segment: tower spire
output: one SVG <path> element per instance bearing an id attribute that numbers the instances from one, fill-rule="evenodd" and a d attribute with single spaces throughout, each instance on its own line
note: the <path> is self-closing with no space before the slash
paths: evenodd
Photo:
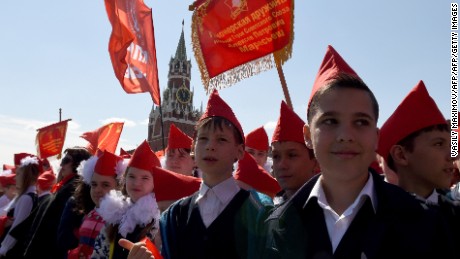
<path id="1" fill-rule="evenodd" d="M 175 59 L 183 61 L 187 60 L 186 49 L 184 35 L 184 19 L 182 22 L 182 31 L 177 48 L 175 56 Z"/>

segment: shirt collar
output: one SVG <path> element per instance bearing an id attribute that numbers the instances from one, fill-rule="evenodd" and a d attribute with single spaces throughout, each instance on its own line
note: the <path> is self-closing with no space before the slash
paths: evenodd
<path id="1" fill-rule="evenodd" d="M 415 198 L 428 204 L 436 204 L 436 206 L 439 202 L 438 201 L 439 197 L 439 193 L 438 193 L 435 188 L 432 193 L 426 198 L 420 196 L 414 193 Z"/>
<path id="2" fill-rule="evenodd" d="M 233 177 L 229 177 L 229 178 L 220 183 L 212 188 L 208 187 L 203 181 L 200 186 L 200 187 L 196 201 L 196 203 L 204 197 L 208 190 L 212 189 L 217 197 L 221 203 L 226 204 L 239 192 L 240 188 Z"/>
<path id="3" fill-rule="evenodd" d="M 377 209 L 377 199 L 376 197 L 374 183 L 372 175 L 369 172 L 369 176 L 367 181 L 363 188 L 353 203 L 349 207 L 356 207 L 366 196 L 370 198 L 374 211 L 375 213 Z M 311 198 L 316 197 L 318 201 L 318 204 L 322 204 L 325 206 L 329 206 L 324 190 L 321 183 L 323 178 L 322 174 L 318 179 L 313 187 L 307 200 L 305 204 L 307 204 Z"/>

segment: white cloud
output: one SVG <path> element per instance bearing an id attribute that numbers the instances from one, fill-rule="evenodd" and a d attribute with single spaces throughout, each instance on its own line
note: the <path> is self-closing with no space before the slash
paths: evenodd
<path id="1" fill-rule="evenodd" d="M 112 118 L 108 118 L 100 122 L 104 125 L 114 122 L 124 122 L 124 127 L 134 127 L 138 125 L 133 121 L 125 118 L 121 118 L 113 117 Z"/>

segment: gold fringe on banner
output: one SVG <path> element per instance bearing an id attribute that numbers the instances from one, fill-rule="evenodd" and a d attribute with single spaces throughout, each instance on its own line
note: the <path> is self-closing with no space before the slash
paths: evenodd
<path id="1" fill-rule="evenodd" d="M 289 42 L 285 47 L 273 53 L 248 62 L 233 68 L 218 75 L 212 78 L 210 78 L 204 59 L 198 35 L 198 30 L 203 30 L 202 25 L 202 18 L 206 13 L 207 7 L 212 0 L 208 0 L 200 5 L 194 7 L 196 8 L 192 17 L 192 46 L 201 75 L 201 80 L 208 95 L 213 89 L 219 90 L 233 85 L 242 80 L 271 69 L 275 67 L 275 62 L 281 65 L 283 64 L 292 57 L 292 53 L 294 34 L 293 22 L 294 20 L 294 0 L 291 0 L 291 30 Z"/>

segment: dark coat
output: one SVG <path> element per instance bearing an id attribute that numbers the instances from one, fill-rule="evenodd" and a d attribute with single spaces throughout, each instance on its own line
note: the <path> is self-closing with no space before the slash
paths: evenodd
<path id="1" fill-rule="evenodd" d="M 61 259 L 58 254 L 57 232 L 61 217 L 68 199 L 73 195 L 75 188 L 74 183 L 76 179 L 77 175 L 76 175 L 63 185 L 56 193 L 52 195 L 48 202 L 44 203 L 40 206 L 29 233 L 29 241 L 24 252 L 25 258 L 38 258 Z"/>
<path id="2" fill-rule="evenodd" d="M 295 196 L 281 206 L 275 209 L 266 221 L 265 225 L 267 236 L 260 254 L 260 258 L 375 258 L 454 258 L 452 240 L 445 240 L 441 237 L 446 237 L 446 224 L 441 219 L 440 215 L 432 210 L 424 208 L 410 195 L 400 188 L 385 182 L 376 173 L 372 173 L 377 200 L 377 208 L 375 213 L 369 199 L 364 203 L 340 242 L 333 255 L 332 246 L 329 238 L 323 211 L 319 206 L 316 198 L 311 199 L 306 203 L 312 189 L 320 175 L 313 178 L 303 186 Z"/>

